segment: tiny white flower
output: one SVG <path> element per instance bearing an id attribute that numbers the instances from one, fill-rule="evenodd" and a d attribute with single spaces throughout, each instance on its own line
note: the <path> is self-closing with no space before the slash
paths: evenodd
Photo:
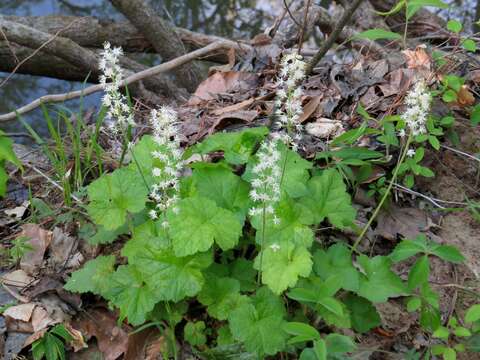
<path id="1" fill-rule="evenodd" d="M 275 101 L 275 106 L 277 109 L 275 113 L 277 119 L 275 125 L 279 131 L 286 134 L 280 135 L 277 137 L 287 144 L 292 146 L 295 152 L 298 148 L 298 143 L 302 138 L 301 134 L 303 130 L 302 124 L 298 122 L 303 111 L 301 99 L 303 91 L 299 83 L 306 77 L 305 72 L 306 64 L 298 53 L 293 52 L 284 56 L 281 61 L 281 68 L 279 74 L 279 78 L 277 81 L 277 98 Z"/>
<path id="2" fill-rule="evenodd" d="M 276 243 L 274 243 L 270 245 L 270 249 L 271 248 L 273 252 L 278 252 L 276 251 L 280 250 L 280 245 Z"/>
<path id="3" fill-rule="evenodd" d="M 431 95 L 426 85 L 423 81 L 419 81 L 412 90 L 410 90 L 405 99 L 405 104 L 407 105 L 407 109 L 401 116 L 411 133 L 415 136 L 426 133 L 426 129 L 425 125 L 429 114 L 431 103 Z"/>
<path id="4" fill-rule="evenodd" d="M 179 131 L 177 127 L 178 122 L 176 112 L 170 108 L 166 107 L 162 107 L 159 109 L 153 109 L 150 114 L 150 122 L 153 129 L 153 137 L 155 142 L 159 147 L 151 152 L 152 159 L 155 159 L 155 166 L 152 170 L 152 174 L 155 178 L 156 183 L 151 188 L 150 197 L 156 202 L 156 206 L 159 211 L 164 211 L 171 207 L 178 201 L 179 181 L 180 171 L 183 167 L 182 152 L 180 145 Z M 172 212 L 177 213 L 179 208 L 174 207 Z"/>
<path id="5" fill-rule="evenodd" d="M 408 149 L 407 152 L 407 154 L 405 154 L 409 157 L 411 157 L 415 156 L 416 151 L 413 149 Z"/>
<path id="6" fill-rule="evenodd" d="M 157 219 L 158 217 L 158 215 L 156 211 L 152 209 L 152 210 L 149 211 L 149 217 L 153 220 Z"/>
<path id="7" fill-rule="evenodd" d="M 405 137 L 406 134 L 404 129 L 401 129 L 398 134 L 400 138 L 401 136 L 401 138 Z"/>

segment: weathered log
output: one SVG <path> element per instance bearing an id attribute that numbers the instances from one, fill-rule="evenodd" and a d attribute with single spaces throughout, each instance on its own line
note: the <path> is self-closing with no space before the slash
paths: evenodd
<path id="1" fill-rule="evenodd" d="M 166 60 L 170 60 L 185 54 L 186 50 L 183 44 L 171 25 L 160 17 L 156 13 L 144 0 L 109 0 L 149 41 L 158 54 L 159 54 Z M 199 69 L 193 63 L 189 63 L 174 70 L 178 83 L 190 91 L 194 91 L 199 83 L 201 78 Z"/>
<path id="2" fill-rule="evenodd" d="M 29 26 L 11 21 L 4 18 L 0 18 L 0 26 L 3 32 L 10 42 L 30 47 L 41 48 L 42 52 L 48 54 L 57 58 L 55 62 L 58 66 L 58 60 L 62 60 L 67 63 L 67 68 L 74 67 L 76 77 L 78 74 L 78 70 L 82 70 L 84 79 L 89 73 L 93 79 L 97 79 L 99 74 L 98 66 L 99 56 L 96 52 L 81 46 L 72 40 L 58 35 L 54 36 L 51 34 L 40 31 Z M 176 95 L 179 91 L 172 81 L 165 77 L 154 77 L 145 79 L 144 83 L 147 88 L 156 92 L 160 92 L 168 96 Z M 127 75 L 144 70 L 146 67 L 124 56 L 121 60 L 121 64 L 127 71 Z M 146 92 L 139 85 L 137 91 Z M 35 54 L 32 58 L 39 56 L 39 54 Z M 11 71 L 16 68 L 16 63 Z M 52 71 L 47 69 L 47 74 Z M 150 94 L 148 98 L 154 98 Z M 11 58 L 15 58 L 12 53 Z M 45 63 L 44 59 L 41 63 Z"/>
<path id="3" fill-rule="evenodd" d="M 121 46 L 126 53 L 141 53 L 145 52 L 154 53 L 156 52 L 150 42 L 128 21 L 114 21 L 99 19 L 95 17 L 86 17 L 55 15 L 43 16 L 6 16 L 0 15 L 0 19 L 4 19 L 22 24 L 50 34 L 54 34 L 60 31 L 61 36 L 72 40 L 82 47 L 91 48 L 102 48 L 105 41 L 109 41 L 114 46 Z M 251 47 L 245 43 L 242 44 L 213 35 L 207 35 L 178 27 L 174 27 L 174 30 L 189 50 L 194 50 L 205 46 L 211 43 L 221 41 L 230 44 L 230 48 L 234 48 L 240 53 L 249 51 Z M 228 57 L 223 53 L 208 55 L 205 60 L 223 63 L 228 62 Z"/>

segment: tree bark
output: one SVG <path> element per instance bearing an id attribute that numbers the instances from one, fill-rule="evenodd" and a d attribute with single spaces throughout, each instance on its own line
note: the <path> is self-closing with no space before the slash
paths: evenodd
<path id="1" fill-rule="evenodd" d="M 54 62 L 58 66 L 59 60 L 66 62 L 67 68 L 74 68 L 74 74 L 77 75 L 78 71 L 82 71 L 85 79 L 90 72 L 92 79 L 97 79 L 99 74 L 98 64 L 100 56 L 93 51 L 85 48 L 70 39 L 59 36 L 55 36 L 38 30 L 28 26 L 0 18 L 0 26 L 3 32 L 10 42 L 30 47 L 41 48 L 42 52 L 50 55 L 56 58 Z M 145 79 L 144 83 L 149 90 L 161 92 L 168 96 L 170 96 L 177 93 L 177 87 L 168 79 L 164 77 L 154 77 Z M 130 59 L 123 57 L 120 64 L 126 69 L 127 76 L 133 72 L 137 72 L 146 69 L 146 67 Z M 49 67 L 42 59 L 42 68 Z M 145 92 L 139 85 L 137 90 Z M 42 55 L 40 54 L 35 54 L 32 58 Z M 55 68 L 54 73 L 59 73 Z M 53 70 L 47 70 L 48 74 Z M 14 57 L 10 50 L 11 57 Z M 11 71 L 16 67 L 16 63 Z M 150 94 L 148 98 L 153 98 Z M 27 63 L 32 59 L 28 59 Z"/>
<path id="2" fill-rule="evenodd" d="M 120 12 L 124 14 L 127 18 L 149 41 L 157 53 L 161 55 L 163 59 L 167 61 L 183 55 L 186 51 L 183 44 L 171 25 L 156 14 L 154 10 L 147 5 L 143 0 L 109 0 Z M 195 90 L 200 81 L 200 72 L 194 64 L 187 64 L 175 70 L 175 74 L 179 83 L 191 92 Z"/>
<path id="3" fill-rule="evenodd" d="M 109 41 L 114 46 L 119 46 L 123 48 L 124 52 L 133 53 L 141 53 L 145 52 L 154 53 L 156 52 L 150 42 L 128 21 L 120 21 L 116 22 L 107 20 L 103 20 L 93 17 L 83 17 L 58 15 L 40 16 L 4 16 L 0 15 L 0 19 L 4 19 L 25 25 L 46 33 L 54 34 L 60 31 L 60 36 L 71 39 L 80 46 L 88 48 L 102 48 L 105 41 Z M 242 44 L 216 36 L 199 33 L 175 26 L 174 30 L 177 35 L 190 51 L 203 47 L 211 43 L 222 41 L 230 44 L 230 47 L 235 49 L 240 53 L 249 51 L 252 48 L 247 43 Z M 228 62 L 228 58 L 224 53 L 208 55 L 205 60 L 223 63 Z"/>

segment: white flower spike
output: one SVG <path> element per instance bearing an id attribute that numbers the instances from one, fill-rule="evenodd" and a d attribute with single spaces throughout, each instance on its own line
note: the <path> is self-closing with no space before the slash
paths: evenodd
<path id="1" fill-rule="evenodd" d="M 429 114 L 431 102 L 431 95 L 424 81 L 420 81 L 415 86 L 406 96 L 405 103 L 407 106 L 407 110 L 400 116 L 405 122 L 412 135 L 416 136 L 422 134 L 426 133 L 426 129 L 425 125 Z"/>
<path id="2" fill-rule="evenodd" d="M 281 133 L 276 136 L 286 143 L 292 145 L 293 149 L 297 149 L 299 140 L 301 140 L 303 127 L 299 120 L 303 110 L 301 100 L 303 93 L 300 83 L 305 77 L 306 63 L 302 60 L 302 56 L 295 52 L 284 56 L 281 62 L 281 68 L 277 85 L 277 97 L 275 103 L 277 108 L 276 113 L 277 121 L 275 125 Z"/>
<path id="3" fill-rule="evenodd" d="M 107 108 L 106 119 L 110 121 L 110 129 L 115 133 L 124 132 L 129 125 L 134 126 L 134 120 L 133 115 L 128 105 L 126 97 L 119 91 L 123 81 L 123 71 L 119 64 L 119 57 L 123 55 L 123 50 L 119 47 L 112 48 L 109 42 L 104 42 L 104 49 L 101 53 L 101 57 L 99 61 L 99 70 L 103 73 L 100 77 L 100 82 L 104 87 L 105 93 L 102 99 L 103 105 Z"/>
<path id="4" fill-rule="evenodd" d="M 182 151 L 180 146 L 179 131 L 177 125 L 178 121 L 176 112 L 172 109 L 168 107 L 162 107 L 158 110 L 152 110 L 150 116 L 150 121 L 153 128 L 153 134 L 154 140 L 158 148 L 151 153 L 156 165 L 152 170 L 155 182 L 151 189 L 150 197 L 155 201 L 156 205 L 155 210 L 150 211 L 155 212 L 156 218 L 163 212 L 175 205 L 179 198 L 178 193 L 180 172 L 183 166 L 182 155 Z M 165 222 L 162 226 L 169 226 Z M 173 211 L 177 210 L 173 207 Z"/>
<path id="5" fill-rule="evenodd" d="M 277 141 L 274 139 L 263 141 L 257 154 L 258 159 L 258 163 L 253 167 L 252 171 L 255 176 L 251 183 L 252 187 L 250 194 L 251 199 L 255 202 L 255 206 L 249 210 L 249 214 L 253 216 L 261 214 L 265 211 L 266 214 L 274 215 L 273 220 L 278 225 L 279 219 L 274 214 L 275 210 L 275 204 L 280 200 L 280 185 L 281 171 L 279 163 L 281 155 L 277 148 Z"/>

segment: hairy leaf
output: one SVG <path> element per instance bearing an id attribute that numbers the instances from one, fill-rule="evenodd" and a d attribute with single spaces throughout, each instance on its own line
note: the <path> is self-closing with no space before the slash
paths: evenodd
<path id="1" fill-rule="evenodd" d="M 279 294 L 290 287 L 295 286 L 299 277 L 308 277 L 311 271 L 312 263 L 310 252 L 305 247 L 296 245 L 292 243 L 283 243 L 279 249 L 267 247 L 261 251 L 255 260 L 254 268 L 262 272 L 262 282 L 268 286 L 275 294 Z"/>
<path id="2" fill-rule="evenodd" d="M 319 223 L 326 218 L 334 225 L 340 228 L 351 225 L 355 218 L 356 214 L 355 210 L 352 206 L 350 196 L 347 191 L 341 175 L 336 169 L 327 169 L 319 176 L 313 177 L 308 183 L 308 196 L 301 199 L 302 203 L 310 209 L 314 217 L 315 223 Z"/>
<path id="3" fill-rule="evenodd" d="M 69 291 L 82 293 L 89 292 L 100 295 L 104 294 L 109 285 L 106 280 L 110 274 L 114 271 L 115 256 L 111 255 L 112 256 L 99 256 L 96 258 L 85 263 L 81 269 L 74 272 L 63 288 Z"/>
<path id="4" fill-rule="evenodd" d="M 366 275 L 362 275 L 360 279 L 359 295 L 375 303 L 386 302 L 389 297 L 395 297 L 406 293 L 406 288 L 404 284 L 398 276 L 390 270 L 391 262 L 387 257 L 377 256 L 370 258 L 364 255 L 360 255 L 358 261 Z"/>
<path id="5" fill-rule="evenodd" d="M 87 208 L 89 214 L 97 224 L 102 225 L 107 230 L 114 230 L 125 224 L 127 213 L 137 213 L 144 209 L 147 198 L 147 189 L 139 174 L 127 168 L 123 168 L 101 177 L 90 184 L 88 188 L 88 193 L 90 202 Z"/>
<path id="6" fill-rule="evenodd" d="M 242 229 L 242 224 L 238 218 L 230 211 L 219 207 L 213 201 L 203 197 L 197 196 L 179 201 L 177 205 L 178 213 L 169 210 L 168 217 L 170 226 L 169 233 L 172 239 L 174 251 L 177 256 L 185 256 L 209 250 L 215 240 L 222 250 L 227 250 L 233 248 L 238 242 Z"/>
<path id="7" fill-rule="evenodd" d="M 242 305 L 231 313 L 229 317 L 229 326 L 235 339 L 243 342 L 247 350 L 256 353 L 262 358 L 264 354 L 273 355 L 282 350 L 285 345 L 286 335 L 282 328 L 284 322 L 285 310 L 282 302 L 280 298 L 274 295 L 271 291 L 266 288 L 262 288 L 257 291 L 256 295 L 251 298 L 253 302 Z"/>
<path id="8" fill-rule="evenodd" d="M 214 201 L 218 206 L 231 211 L 237 215 L 242 223 L 251 203 L 249 196 L 249 184 L 236 175 L 232 173 L 231 169 L 223 164 L 219 163 L 214 164 L 206 163 L 197 163 L 192 166 L 194 170 L 192 180 L 197 194 Z"/>

